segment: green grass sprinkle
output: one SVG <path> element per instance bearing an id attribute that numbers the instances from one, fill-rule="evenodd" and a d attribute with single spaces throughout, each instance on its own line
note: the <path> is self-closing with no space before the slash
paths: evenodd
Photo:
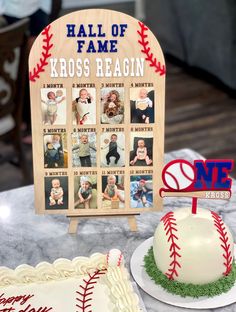
<path id="1" fill-rule="evenodd" d="M 213 297 L 219 294 L 228 292 L 233 286 L 235 282 L 236 278 L 236 265 L 233 261 L 232 270 L 228 276 L 224 276 L 214 282 L 200 285 L 195 284 L 178 282 L 178 281 L 169 280 L 166 275 L 161 272 L 157 267 L 154 258 L 153 247 L 151 247 L 148 252 L 148 253 L 144 258 L 144 265 L 147 273 L 154 282 L 159 285 L 163 287 L 167 292 L 178 295 L 182 297 L 188 297 L 186 296 L 197 298 L 202 296 L 209 297 Z"/>

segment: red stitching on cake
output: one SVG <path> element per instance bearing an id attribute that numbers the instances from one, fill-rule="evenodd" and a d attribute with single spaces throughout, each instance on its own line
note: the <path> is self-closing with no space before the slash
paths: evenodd
<path id="1" fill-rule="evenodd" d="M 33 71 L 30 71 L 29 76 L 30 81 L 34 82 L 40 77 L 40 73 L 45 71 L 45 66 L 48 65 L 47 59 L 52 55 L 49 52 L 53 46 L 52 42 L 51 44 L 50 42 L 53 36 L 54 35 L 49 33 L 49 32 L 51 25 L 49 25 L 43 30 L 41 34 L 45 37 L 43 40 L 42 51 L 41 56 L 39 61 L 33 69 Z"/>
<path id="2" fill-rule="evenodd" d="M 212 211 L 211 210 L 211 214 L 214 220 L 214 225 L 217 229 L 217 231 L 219 234 L 219 238 L 222 243 L 219 245 L 221 246 L 223 250 L 223 254 L 222 255 L 224 259 L 223 261 L 225 261 L 223 263 L 225 267 L 225 272 L 223 272 L 223 275 L 227 276 L 230 272 L 232 268 L 233 257 L 232 256 L 230 249 L 230 243 L 228 243 L 229 237 L 223 222 L 220 216 L 214 212 Z"/>
<path id="3" fill-rule="evenodd" d="M 139 22 L 140 30 L 137 30 L 138 33 L 140 37 L 140 41 L 139 39 L 138 42 L 142 47 L 141 52 L 145 54 L 146 56 L 145 60 L 146 60 L 150 63 L 149 65 L 150 67 L 154 67 L 156 73 L 159 72 L 160 74 L 160 76 L 165 74 L 166 73 L 166 69 L 165 65 L 161 65 L 161 64 L 153 54 L 149 45 L 149 42 L 147 38 L 148 36 L 146 33 L 146 31 L 150 30 L 141 22 Z"/>
<path id="4" fill-rule="evenodd" d="M 171 262 L 169 265 L 168 273 L 167 271 L 165 274 L 170 280 L 174 280 L 175 277 L 178 277 L 178 273 L 177 271 L 178 267 L 181 268 L 181 266 L 177 259 L 181 257 L 181 255 L 177 251 L 181 249 L 177 244 L 176 240 L 178 240 L 177 233 L 178 231 L 176 227 L 177 227 L 176 220 L 174 216 L 174 212 L 168 212 L 161 220 L 164 225 L 164 230 L 168 239 L 169 244 L 170 242 L 170 249 L 169 247 Z"/>
<path id="5" fill-rule="evenodd" d="M 118 268 L 121 264 L 123 256 L 122 253 L 121 253 L 118 260 L 117 264 Z"/>
<path id="6" fill-rule="evenodd" d="M 89 276 L 88 280 L 84 279 L 83 280 L 84 284 L 79 286 L 81 289 L 81 291 L 76 291 L 76 292 L 78 295 L 79 296 L 75 299 L 80 303 L 76 304 L 77 309 L 78 307 L 81 311 L 86 312 L 92 312 L 91 307 L 92 306 L 91 303 L 94 286 L 98 281 L 99 278 L 106 273 L 106 270 L 97 270 L 91 275 L 90 273 L 88 274 Z"/>
<path id="7" fill-rule="evenodd" d="M 106 256 L 106 261 L 108 265 L 110 255 L 109 251 Z"/>

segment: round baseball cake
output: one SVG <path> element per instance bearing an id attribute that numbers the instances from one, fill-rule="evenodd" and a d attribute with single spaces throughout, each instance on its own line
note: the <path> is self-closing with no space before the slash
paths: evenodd
<path id="1" fill-rule="evenodd" d="M 190 296 L 194 297 L 205 296 L 213 296 L 229 290 L 234 284 L 236 277 L 236 270 L 233 258 L 234 252 L 234 248 L 233 237 L 229 229 L 217 213 L 204 209 L 198 208 L 197 213 L 193 215 L 190 208 L 183 208 L 172 212 L 168 212 L 162 219 L 155 232 L 153 245 L 145 259 L 145 267 L 147 272 L 154 281 L 163 287 L 168 291 L 183 296 Z"/>

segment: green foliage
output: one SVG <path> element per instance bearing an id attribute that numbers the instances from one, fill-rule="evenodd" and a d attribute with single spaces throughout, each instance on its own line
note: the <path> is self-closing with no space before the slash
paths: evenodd
<path id="1" fill-rule="evenodd" d="M 161 286 L 170 293 L 178 295 L 182 297 L 188 297 L 186 296 L 197 298 L 202 296 L 209 297 L 213 297 L 222 293 L 229 291 L 233 286 L 235 282 L 236 278 L 236 265 L 234 261 L 231 272 L 228 276 L 224 276 L 214 282 L 200 285 L 197 285 L 189 283 L 182 283 L 177 281 L 169 280 L 166 275 L 161 272 L 157 267 L 155 261 L 153 251 L 153 247 L 151 247 L 148 252 L 148 253 L 144 258 L 145 268 L 147 273 L 153 281 L 157 284 Z"/>

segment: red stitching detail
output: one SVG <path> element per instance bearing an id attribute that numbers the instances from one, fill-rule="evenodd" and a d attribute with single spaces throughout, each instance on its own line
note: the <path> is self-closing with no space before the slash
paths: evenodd
<path id="1" fill-rule="evenodd" d="M 175 176 L 175 175 L 167 171 L 166 170 L 165 175 L 169 175 L 174 181 L 176 185 L 178 191 L 179 189 L 180 191 L 180 186 L 178 180 Z M 175 187 L 174 190 L 176 190 Z"/>
<path id="2" fill-rule="evenodd" d="M 34 70 L 29 72 L 29 77 L 30 81 L 34 82 L 40 77 L 40 73 L 45 71 L 44 67 L 49 64 L 48 63 L 47 60 L 51 55 L 49 52 L 53 46 L 52 42 L 51 44 L 50 42 L 53 36 L 54 35 L 49 33 L 49 32 L 51 25 L 49 25 L 43 30 L 41 34 L 45 37 L 43 40 L 42 51 L 41 56 L 39 61 L 33 69 Z"/>
<path id="3" fill-rule="evenodd" d="M 121 264 L 123 256 L 123 254 L 121 253 L 118 260 L 117 264 L 118 268 Z"/>
<path id="4" fill-rule="evenodd" d="M 91 296 L 93 293 L 93 291 L 89 291 L 93 289 L 94 289 L 94 285 L 97 283 L 99 278 L 106 273 L 106 270 L 97 270 L 91 275 L 92 274 L 88 274 L 89 276 L 88 280 L 84 279 L 83 278 L 84 285 L 80 285 L 80 291 L 76 291 L 76 292 L 79 296 L 75 299 L 79 302 L 76 306 L 78 308 L 82 311 L 85 312 L 92 312 L 91 307 L 92 306 L 90 302 L 91 302 L 92 298 Z M 82 288 L 82 292 L 81 290 Z"/>
<path id="5" fill-rule="evenodd" d="M 223 275 L 227 276 L 230 272 L 232 268 L 232 264 L 233 258 L 230 249 L 230 244 L 228 243 L 229 237 L 223 222 L 220 216 L 214 212 L 212 211 L 211 210 L 211 214 L 214 220 L 214 225 L 217 229 L 217 231 L 219 234 L 220 235 L 219 238 L 222 243 L 222 244 L 219 245 L 221 246 L 223 250 L 223 254 L 222 255 L 224 259 L 223 261 L 225 261 L 223 263 L 225 267 L 225 272 L 223 272 Z"/>
<path id="6" fill-rule="evenodd" d="M 174 277 L 178 277 L 178 274 L 177 269 L 182 267 L 178 261 L 181 256 L 178 251 L 182 248 L 177 245 L 176 240 L 178 240 L 177 231 L 178 233 L 177 227 L 176 220 L 174 216 L 174 212 L 168 212 L 161 220 L 164 225 L 164 230 L 166 233 L 167 238 L 168 236 L 168 242 L 170 242 L 170 249 L 169 247 L 171 262 L 169 265 L 168 273 L 167 271 L 165 274 L 170 280 L 174 280 Z"/>
<path id="7" fill-rule="evenodd" d="M 138 22 L 140 27 L 140 30 L 137 30 L 138 35 L 139 33 L 140 39 L 138 42 L 142 47 L 141 52 L 145 54 L 146 56 L 145 60 L 146 60 L 150 63 L 150 67 L 154 67 L 156 73 L 159 72 L 160 74 L 160 76 L 165 74 L 166 73 L 166 69 L 165 65 L 161 65 L 161 63 L 157 61 L 156 56 L 155 58 L 153 54 L 150 50 L 152 49 L 149 46 L 149 42 L 147 38 L 148 38 L 148 36 L 145 32 L 149 30 L 142 22 Z"/>
<path id="8" fill-rule="evenodd" d="M 180 163 L 180 169 L 182 174 L 183 174 L 185 178 L 193 182 L 194 180 L 194 178 L 189 177 L 185 171 L 184 171 L 183 167 L 183 163 L 181 161 Z"/>
<path id="9" fill-rule="evenodd" d="M 106 261 L 108 265 L 110 254 L 109 256 L 109 251 L 106 256 Z"/>

